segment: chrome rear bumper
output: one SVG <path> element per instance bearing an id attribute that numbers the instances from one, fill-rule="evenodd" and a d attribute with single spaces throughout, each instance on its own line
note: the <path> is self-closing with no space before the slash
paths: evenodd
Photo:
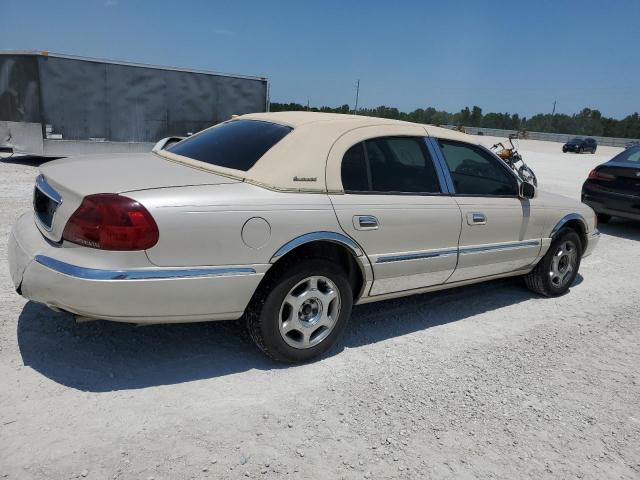
<path id="1" fill-rule="evenodd" d="M 11 277 L 15 287 L 22 296 L 57 310 L 64 310 L 83 317 L 137 323 L 163 323 L 236 319 L 242 315 L 254 292 L 270 265 L 176 268 L 159 267 L 149 264 L 135 268 L 103 268 L 105 258 L 100 258 L 100 266 L 84 266 L 59 259 L 73 250 L 76 258 L 86 247 L 62 248 L 46 241 L 35 225 L 33 214 L 29 213 L 18 219 L 10 236 L 8 254 Z M 105 253 L 86 248 L 85 263 Z M 123 266 L 121 260 L 113 263 L 119 267 Z"/>

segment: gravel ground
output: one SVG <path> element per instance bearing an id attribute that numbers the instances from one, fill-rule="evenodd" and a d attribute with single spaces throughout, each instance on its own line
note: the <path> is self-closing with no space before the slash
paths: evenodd
<path id="1" fill-rule="evenodd" d="M 524 289 L 519 281 L 512 279 L 357 307 L 341 346 L 325 359 L 306 366 L 282 367 L 263 358 L 244 335 L 240 323 L 228 322 L 172 326 L 137 327 L 103 322 L 75 324 L 73 319 L 22 299 L 13 290 L 6 267 L 6 238 L 17 215 L 29 209 L 35 164 L 0 163 L 0 478 L 180 479 L 185 478 L 553 478 L 640 478 L 640 311 L 640 224 L 620 221 L 600 227 L 603 234 L 598 250 L 583 262 L 578 280 L 567 295 L 554 299 L 541 298 Z M 619 150 L 604 147 L 595 155 L 561 154 L 557 143 L 522 141 L 521 148 L 544 188 L 577 197 L 588 170 Z"/>

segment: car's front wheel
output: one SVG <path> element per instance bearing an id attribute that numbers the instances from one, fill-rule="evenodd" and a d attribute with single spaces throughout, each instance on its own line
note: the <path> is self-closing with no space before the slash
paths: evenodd
<path id="1" fill-rule="evenodd" d="M 574 281 L 577 275 L 582 255 L 582 244 L 579 236 L 574 230 L 564 229 L 553 242 L 545 255 L 531 272 L 524 277 L 528 288 L 544 296 L 553 297 L 566 293 Z"/>
<path id="2" fill-rule="evenodd" d="M 321 355 L 334 345 L 347 324 L 351 312 L 353 301 L 352 289 L 346 274 L 339 266 L 332 262 L 319 258 L 298 260 L 295 264 L 275 266 L 275 271 L 271 273 L 254 297 L 245 314 L 249 334 L 258 347 L 275 360 L 290 363 L 298 363 L 311 360 Z"/>

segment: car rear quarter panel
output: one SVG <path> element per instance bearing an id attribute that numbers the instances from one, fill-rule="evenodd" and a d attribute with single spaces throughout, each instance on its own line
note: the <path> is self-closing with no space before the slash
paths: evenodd
<path id="1" fill-rule="evenodd" d="M 303 234 L 316 231 L 341 231 L 328 196 L 324 194 L 302 194 L 277 192 L 246 183 L 236 183 L 211 186 L 197 186 L 133 192 L 128 194 L 147 207 L 157 222 L 160 234 L 158 243 L 146 252 L 152 263 L 159 266 L 186 266 L 267 264 L 278 249 L 289 241 Z"/>

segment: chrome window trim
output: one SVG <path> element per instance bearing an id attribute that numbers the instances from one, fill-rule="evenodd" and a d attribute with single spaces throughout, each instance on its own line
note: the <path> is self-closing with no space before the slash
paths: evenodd
<path id="1" fill-rule="evenodd" d="M 541 240 L 528 240 L 526 241 L 514 242 L 498 244 L 490 244 L 479 246 L 466 246 L 460 247 L 460 255 L 467 254 L 482 253 L 492 251 L 498 251 L 511 250 L 532 247 L 541 245 Z"/>
<path id="2" fill-rule="evenodd" d="M 448 195 L 452 193 L 452 182 L 449 182 L 445 173 L 442 168 L 442 161 L 439 156 L 440 154 L 439 147 L 435 147 L 431 140 L 431 137 L 425 136 L 424 140 L 439 181 L 441 193 L 445 195 Z"/>
<path id="3" fill-rule="evenodd" d="M 294 249 L 302 245 L 315 241 L 326 241 L 343 245 L 350 249 L 353 254 L 358 257 L 363 256 L 363 251 L 358 244 L 354 240 L 347 236 L 336 232 L 326 231 L 319 231 L 305 234 L 295 238 L 280 247 L 273 255 L 270 260 L 270 263 L 274 263 L 282 257 Z"/>
<path id="4" fill-rule="evenodd" d="M 227 268 L 229 267 L 206 268 L 186 268 L 164 269 L 154 268 L 148 269 L 126 270 L 118 270 L 98 269 L 82 267 L 64 262 L 44 255 L 37 255 L 34 260 L 41 265 L 59 273 L 72 277 L 86 280 L 107 281 L 163 279 L 193 278 L 255 274 L 255 269 L 249 267 Z"/>
<path id="5" fill-rule="evenodd" d="M 443 154 L 438 143 L 438 138 L 430 136 L 426 138 L 430 153 L 433 153 L 434 162 L 436 163 L 436 169 L 444 180 L 444 184 L 443 193 L 451 195 L 455 195 L 455 187 Z"/>
<path id="6" fill-rule="evenodd" d="M 384 263 L 404 261 L 408 260 L 425 259 L 446 257 L 458 254 L 458 249 L 456 248 L 426 252 L 412 252 L 401 254 L 389 255 L 378 257 L 375 263 Z"/>

